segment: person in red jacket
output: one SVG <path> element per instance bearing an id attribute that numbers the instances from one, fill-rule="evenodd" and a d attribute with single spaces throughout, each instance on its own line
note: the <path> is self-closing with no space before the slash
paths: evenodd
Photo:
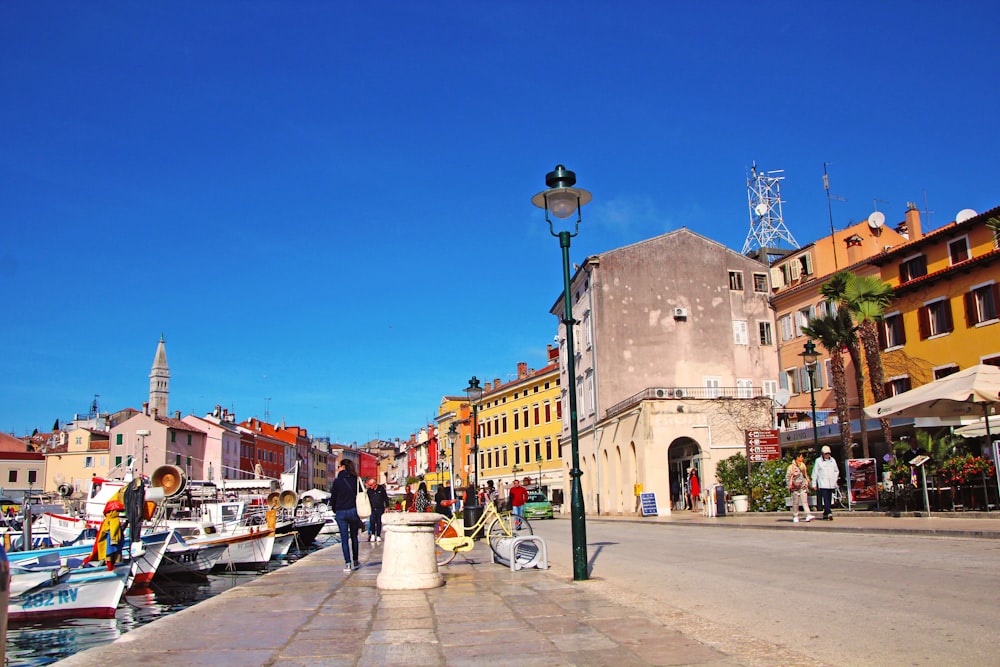
<path id="1" fill-rule="evenodd" d="M 509 493 L 509 499 L 513 513 L 519 516 L 524 516 L 524 505 L 527 501 L 528 496 L 528 492 L 519 479 L 515 479 Z"/>

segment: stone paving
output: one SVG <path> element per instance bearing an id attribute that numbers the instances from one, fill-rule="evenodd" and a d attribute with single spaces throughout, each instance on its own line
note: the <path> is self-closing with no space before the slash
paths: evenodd
<path id="1" fill-rule="evenodd" d="M 246 667 L 295 667 L 391 665 L 454 666 L 590 666 L 691 665 L 713 667 L 740 665 L 759 667 L 820 664 L 805 656 L 747 637 L 730 636 L 714 643 L 709 639 L 718 629 L 699 628 L 696 616 L 674 617 L 651 599 L 628 596 L 600 579 L 574 583 L 565 571 L 528 569 L 515 572 L 491 562 L 489 546 L 480 540 L 474 551 L 442 569 L 445 586 L 419 591 L 380 591 L 376 586 L 384 544 L 362 543 L 362 569 L 343 574 L 340 545 L 328 547 L 288 566 L 126 634 L 113 643 L 91 649 L 54 663 L 60 667 L 105 667 L 115 664 Z M 709 518 L 689 512 L 652 520 L 695 526 L 708 525 L 763 529 L 868 531 L 998 538 L 1000 522 L 995 514 L 978 518 L 902 518 L 859 514 L 838 516 L 833 522 L 791 523 L 787 513 Z M 615 520 L 609 517 L 588 517 L 588 521 Z M 623 520 L 647 521 L 651 519 L 619 517 Z"/>

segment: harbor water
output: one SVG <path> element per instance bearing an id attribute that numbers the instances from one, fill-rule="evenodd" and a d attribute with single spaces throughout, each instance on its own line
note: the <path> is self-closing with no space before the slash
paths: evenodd
<path id="1" fill-rule="evenodd" d="M 77 619 L 32 623 L 12 624 L 8 627 L 6 647 L 6 667 L 35 667 L 52 663 L 92 647 L 112 642 L 129 631 L 247 582 L 296 560 L 304 555 L 337 543 L 337 537 L 320 536 L 316 543 L 302 553 L 293 549 L 282 562 L 273 562 L 262 573 L 248 572 L 211 574 L 205 581 L 177 581 L 159 582 L 154 580 L 148 588 L 126 593 L 113 619 Z"/>

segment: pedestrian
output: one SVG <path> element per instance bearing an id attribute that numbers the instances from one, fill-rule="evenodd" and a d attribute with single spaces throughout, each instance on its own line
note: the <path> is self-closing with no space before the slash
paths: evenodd
<path id="1" fill-rule="evenodd" d="M 686 492 L 688 508 L 693 511 L 698 510 L 700 503 L 700 497 L 701 489 L 697 469 L 693 466 L 688 469 L 688 475 L 686 483 Z"/>
<path id="2" fill-rule="evenodd" d="M 452 503 L 450 496 L 450 489 L 443 485 L 438 485 L 436 489 L 434 500 L 435 504 L 434 511 L 450 518 L 452 515 L 452 511 L 450 507 Z"/>
<path id="3" fill-rule="evenodd" d="M 836 461 L 831 455 L 831 450 L 829 446 L 823 446 L 821 450 L 821 457 L 815 460 L 812 475 L 812 488 L 818 490 L 819 494 L 818 504 L 823 508 L 823 520 L 832 520 L 832 499 L 833 491 L 837 488 L 839 477 L 839 466 Z"/>
<path id="4" fill-rule="evenodd" d="M 488 480 L 486 488 L 486 501 L 496 503 L 499 497 L 498 492 L 494 484 L 493 480 Z"/>
<path id="5" fill-rule="evenodd" d="M 799 506 L 806 512 L 805 522 L 813 521 L 814 517 L 810 512 L 808 502 L 808 496 L 809 480 L 806 466 L 804 462 L 804 454 L 800 452 L 789 466 L 786 472 L 786 483 L 791 495 L 791 504 L 793 515 L 793 522 L 799 522 Z"/>
<path id="6" fill-rule="evenodd" d="M 415 512 L 427 512 L 430 506 L 430 499 L 425 482 L 420 482 L 416 495 L 415 502 Z"/>
<path id="7" fill-rule="evenodd" d="M 409 512 L 415 512 L 415 497 L 410 485 L 408 483 L 405 487 L 405 495 L 403 505 L 403 510 Z"/>
<path id="8" fill-rule="evenodd" d="M 369 521 L 369 542 L 381 542 L 382 522 L 382 517 L 389 505 L 389 498 L 385 486 L 377 483 L 374 478 L 369 478 L 366 483 L 367 491 L 372 512 Z"/>
<path id="9" fill-rule="evenodd" d="M 527 489 L 522 485 L 520 480 L 515 478 L 509 493 L 509 498 L 511 509 L 515 515 L 524 517 L 524 505 L 527 501 L 528 495 Z"/>
<path id="10" fill-rule="evenodd" d="M 331 506 L 334 511 L 336 522 L 338 526 L 345 563 L 344 572 L 360 569 L 358 533 L 363 523 L 357 512 L 357 494 L 359 490 L 359 481 L 354 471 L 353 461 L 344 459 L 338 467 L 338 473 L 331 487 Z"/>

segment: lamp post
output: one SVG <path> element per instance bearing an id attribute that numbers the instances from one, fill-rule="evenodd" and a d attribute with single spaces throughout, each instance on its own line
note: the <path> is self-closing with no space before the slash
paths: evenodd
<path id="1" fill-rule="evenodd" d="M 450 477 L 451 501 L 455 500 L 454 459 L 454 450 L 459 435 L 458 432 L 456 422 L 452 421 L 450 425 L 447 434 L 447 436 L 451 452 L 450 457 L 450 467 L 451 473 Z"/>
<path id="2" fill-rule="evenodd" d="M 140 468 L 140 476 L 144 475 L 144 464 L 146 459 L 145 438 L 146 436 L 151 435 L 151 431 L 147 429 L 140 429 L 135 432 L 141 439 Z"/>
<path id="3" fill-rule="evenodd" d="M 804 360 L 809 378 L 813 437 L 815 452 L 819 455 L 819 441 L 817 424 L 816 405 L 814 386 L 815 371 L 818 360 L 818 355 L 815 345 L 811 339 L 805 343 L 804 352 L 800 355 Z"/>
<path id="4" fill-rule="evenodd" d="M 541 492 L 542 465 L 543 460 L 540 454 L 536 456 L 536 462 L 538 466 L 539 471 L 538 476 L 536 483 L 539 492 Z"/>
<path id="5" fill-rule="evenodd" d="M 483 392 L 477 377 L 473 376 L 469 382 L 469 386 L 465 389 L 472 411 L 472 441 L 471 452 L 473 457 L 474 469 L 473 483 L 472 485 L 475 490 L 475 495 L 474 506 L 479 507 L 478 498 L 479 493 L 478 474 L 478 434 L 477 411 L 478 403 L 482 396 Z"/>
<path id="6" fill-rule="evenodd" d="M 543 208 L 552 235 L 558 238 L 562 252 L 564 316 L 562 320 L 566 334 L 566 351 L 568 382 L 569 418 L 571 449 L 571 517 L 574 581 L 588 580 L 587 562 L 585 514 L 580 475 L 577 409 L 573 327 L 576 323 L 572 316 L 570 263 L 569 252 L 571 238 L 577 235 L 582 216 L 581 207 L 591 201 L 591 192 L 573 187 L 576 182 L 575 173 L 566 169 L 563 165 L 559 165 L 545 176 L 548 189 L 533 196 L 531 201 L 536 207 Z M 562 219 L 570 218 L 574 212 L 578 215 L 573 231 L 563 230 L 556 232 L 550 214 Z"/>

